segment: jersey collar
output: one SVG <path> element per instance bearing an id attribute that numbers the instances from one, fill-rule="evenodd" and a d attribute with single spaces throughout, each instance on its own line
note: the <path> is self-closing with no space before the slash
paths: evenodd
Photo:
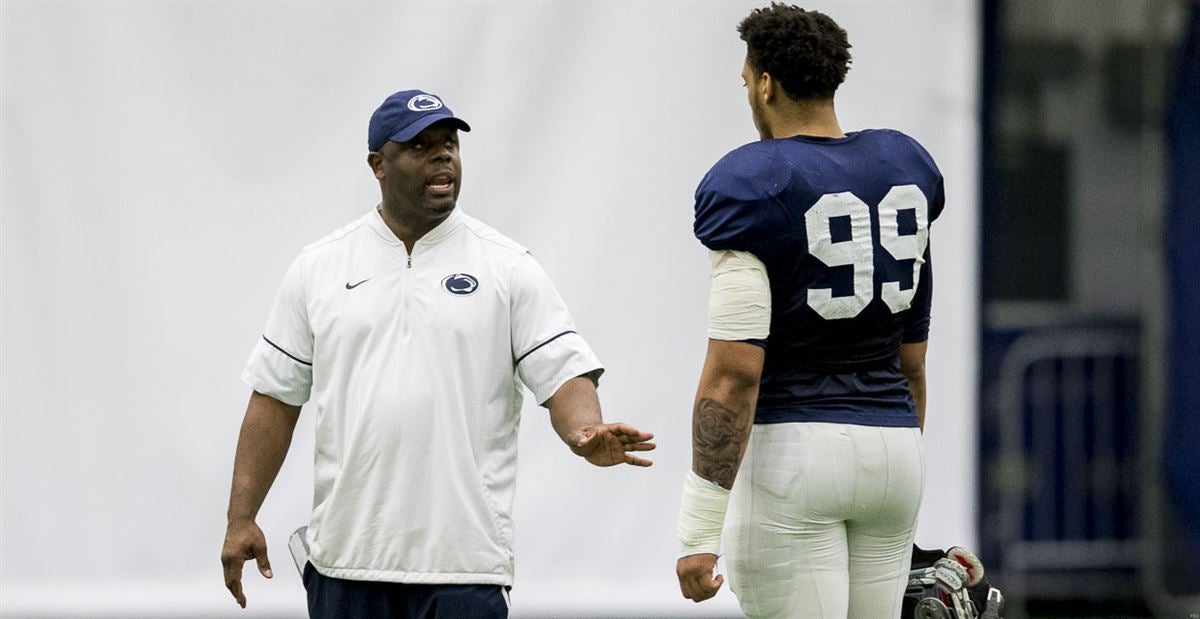
<path id="1" fill-rule="evenodd" d="M 417 241 L 417 245 L 425 245 L 434 244 L 450 235 L 462 222 L 464 215 L 457 206 L 448 217 L 428 232 Z M 382 205 L 377 205 L 368 216 L 368 221 L 371 228 L 382 241 L 390 245 L 403 245 L 402 241 L 394 234 L 383 219 L 380 210 Z"/>

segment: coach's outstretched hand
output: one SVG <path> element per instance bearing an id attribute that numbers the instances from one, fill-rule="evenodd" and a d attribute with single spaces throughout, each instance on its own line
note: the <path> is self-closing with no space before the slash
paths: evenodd
<path id="1" fill-rule="evenodd" d="M 271 578 L 272 573 L 267 555 L 267 548 L 264 534 L 255 522 L 248 520 L 244 521 L 231 521 L 228 526 L 221 554 L 221 558 L 226 586 L 242 609 L 247 605 L 241 581 L 244 562 L 252 559 L 256 560 L 258 568 L 264 577 Z"/>
<path id="2" fill-rule="evenodd" d="M 641 431 L 625 423 L 604 423 L 594 381 L 585 374 L 567 381 L 543 404 L 549 409 L 552 425 L 563 442 L 576 454 L 583 457 L 593 465 L 606 467 L 624 463 L 647 468 L 653 463 L 630 453 L 654 450 L 655 446 L 651 441 L 653 434 Z"/>
<path id="3" fill-rule="evenodd" d="M 641 431 L 625 423 L 611 423 L 589 426 L 578 430 L 569 437 L 568 443 L 572 452 L 583 457 L 591 464 L 602 467 L 606 467 L 624 463 L 636 466 L 647 467 L 652 465 L 652 461 L 636 456 L 629 452 L 651 451 L 657 446 L 649 441 L 653 438 L 653 434 Z"/>
<path id="4" fill-rule="evenodd" d="M 724 575 L 713 575 L 718 557 L 713 554 L 703 553 L 682 557 L 677 562 L 677 575 L 682 593 L 684 597 L 698 603 L 711 598 L 716 594 L 724 582 Z"/>

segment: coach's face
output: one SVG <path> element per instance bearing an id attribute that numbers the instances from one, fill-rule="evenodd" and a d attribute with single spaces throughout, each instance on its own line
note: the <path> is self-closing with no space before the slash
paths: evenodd
<path id="1" fill-rule="evenodd" d="M 438 122 L 425 129 L 410 141 L 402 143 L 388 142 L 375 153 L 369 154 L 368 161 L 380 183 L 384 207 L 403 219 L 439 220 L 449 215 L 455 207 L 461 184 L 461 165 L 457 130 L 452 123 Z"/>

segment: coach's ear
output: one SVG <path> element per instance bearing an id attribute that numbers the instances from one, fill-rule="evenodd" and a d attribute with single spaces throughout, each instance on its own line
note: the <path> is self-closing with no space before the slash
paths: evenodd
<path id="1" fill-rule="evenodd" d="M 374 151 L 368 152 L 367 161 L 368 165 L 371 167 L 374 176 L 378 179 L 382 180 L 383 176 L 383 158 L 381 154 Z"/>

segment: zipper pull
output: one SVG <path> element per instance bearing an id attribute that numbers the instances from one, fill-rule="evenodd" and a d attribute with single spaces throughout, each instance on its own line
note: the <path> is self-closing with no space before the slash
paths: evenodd
<path id="1" fill-rule="evenodd" d="M 412 263 L 412 257 L 410 253 L 407 257 L 407 268 L 411 269 Z"/>

